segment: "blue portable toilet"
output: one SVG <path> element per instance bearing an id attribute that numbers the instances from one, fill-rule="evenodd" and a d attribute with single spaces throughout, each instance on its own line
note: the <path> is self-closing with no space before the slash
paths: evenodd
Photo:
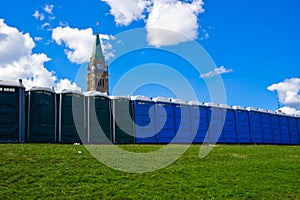
<path id="1" fill-rule="evenodd" d="M 191 124 L 192 136 L 194 136 L 194 143 L 203 143 L 208 132 L 208 123 L 207 110 L 207 106 L 202 102 L 194 101 L 190 101 L 189 104 L 190 104 L 191 114 Z"/>
<path id="2" fill-rule="evenodd" d="M 296 115 L 295 118 L 296 116 L 298 130 L 298 135 L 300 141 L 300 115 Z"/>
<path id="3" fill-rule="evenodd" d="M 53 143 L 57 142 L 57 102 L 56 93 L 54 89 L 41 87 L 32 87 L 28 92 L 27 96 L 28 100 L 27 105 L 27 142 L 42 142 Z"/>
<path id="4" fill-rule="evenodd" d="M 111 96 L 110 98 L 111 102 L 112 114 L 112 123 L 113 141 L 114 143 L 123 144 L 130 144 L 135 143 L 135 135 L 134 130 L 133 113 L 132 102 L 130 98 L 131 97 L 121 96 Z"/>
<path id="5" fill-rule="evenodd" d="M 281 139 L 281 143 L 284 144 L 289 144 L 291 143 L 290 140 L 289 125 L 288 120 L 288 116 L 284 113 L 280 112 L 276 113 L 279 115 L 280 127 Z"/>
<path id="6" fill-rule="evenodd" d="M 175 105 L 175 131 L 176 135 L 174 139 L 174 142 L 179 143 L 192 143 L 195 136 L 192 132 L 191 117 L 191 110 L 190 106 L 187 102 L 180 99 L 172 99 L 172 101 Z"/>
<path id="7" fill-rule="evenodd" d="M 224 142 L 224 138 L 223 129 L 225 116 L 223 116 L 223 112 L 222 108 L 218 105 L 213 103 L 206 103 L 208 114 L 208 123 L 209 127 L 208 128 L 209 139 L 209 143 L 222 143 Z"/>
<path id="8" fill-rule="evenodd" d="M 0 80 L 0 142 L 24 142 L 25 138 L 25 89 L 22 84 L 22 80 L 20 78 L 19 83 L 4 81 Z"/>
<path id="9" fill-rule="evenodd" d="M 294 145 L 296 145 L 300 144 L 299 137 L 298 129 L 297 124 L 297 120 L 296 116 L 289 115 L 288 118 L 289 125 L 290 137 L 290 143 Z"/>
<path id="10" fill-rule="evenodd" d="M 259 110 L 261 114 L 262 131 L 263 137 L 263 143 L 266 144 L 272 144 L 273 142 L 272 125 L 270 113 L 269 111 L 263 109 L 259 109 Z"/>
<path id="11" fill-rule="evenodd" d="M 169 99 L 162 97 L 157 97 L 153 99 L 155 102 L 155 113 L 156 127 L 157 137 L 158 143 L 162 144 L 165 143 L 169 143 L 174 139 L 175 135 L 175 104 L 171 102 L 171 99 Z"/>
<path id="12" fill-rule="evenodd" d="M 275 112 L 274 111 L 270 111 L 270 112 L 272 127 L 273 144 L 280 144 L 282 143 L 281 138 L 280 121 L 279 115 Z"/>
<path id="13" fill-rule="evenodd" d="M 59 119 L 58 142 L 63 143 L 86 143 L 85 130 L 85 125 L 84 102 L 84 96 L 82 92 L 73 90 L 63 90 L 59 95 Z"/>
<path id="14" fill-rule="evenodd" d="M 97 91 L 87 91 L 89 92 L 85 92 L 86 125 L 86 135 L 87 143 L 92 144 L 108 144 L 112 142 L 111 121 L 111 112 L 110 101 L 109 97 L 105 94 Z"/>
<path id="15" fill-rule="evenodd" d="M 223 139 L 224 143 L 229 144 L 234 144 L 238 143 L 237 139 L 237 135 L 235 121 L 235 110 L 230 106 L 222 104 L 219 104 L 220 108 L 222 108 L 224 121 L 223 131 L 222 129 Z"/>
<path id="16" fill-rule="evenodd" d="M 135 135 L 136 139 L 136 143 L 150 143 L 154 144 L 158 142 L 157 139 L 156 131 L 155 126 L 155 102 L 146 97 L 142 96 L 132 96 L 131 99 L 133 104 L 134 126 Z"/>
<path id="17" fill-rule="evenodd" d="M 251 137 L 249 121 L 249 113 L 247 109 L 243 107 L 237 106 L 233 106 L 234 110 L 235 108 L 236 121 L 236 125 L 237 133 L 238 143 L 246 143 L 250 144 L 251 142 Z"/>
<path id="18" fill-rule="evenodd" d="M 247 109 L 249 112 L 249 118 L 250 128 L 252 143 L 256 144 L 260 144 L 263 143 L 263 134 L 262 127 L 261 112 L 257 109 L 251 107 L 247 107 Z"/>

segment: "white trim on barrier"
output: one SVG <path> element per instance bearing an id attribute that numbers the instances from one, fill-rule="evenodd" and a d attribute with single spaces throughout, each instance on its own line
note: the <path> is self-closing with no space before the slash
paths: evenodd
<path id="1" fill-rule="evenodd" d="M 188 105 L 189 105 L 188 101 L 185 101 L 181 99 L 171 99 L 172 102 L 177 104 Z"/>
<path id="2" fill-rule="evenodd" d="M 131 96 L 131 99 L 132 101 L 137 100 L 147 101 L 151 101 L 148 97 L 140 95 L 136 95 L 138 96 Z"/>
<path id="3" fill-rule="evenodd" d="M 193 106 L 205 106 L 206 107 L 205 103 L 204 102 L 194 101 L 189 101 L 188 103 Z"/>
<path id="4" fill-rule="evenodd" d="M 248 110 L 244 107 L 240 106 L 232 106 L 232 108 L 234 108 L 236 110 L 246 110 L 246 111 Z"/>
<path id="5" fill-rule="evenodd" d="M 109 98 L 108 95 L 107 95 L 104 93 L 97 91 L 86 91 L 88 92 L 84 92 L 84 95 L 88 97 L 91 96 L 100 96 Z"/>
<path id="6" fill-rule="evenodd" d="M 152 99 L 154 100 L 152 101 L 159 102 L 165 102 L 172 103 L 171 99 L 170 98 L 160 97 L 156 97 Z"/>
<path id="7" fill-rule="evenodd" d="M 220 109 L 221 108 L 228 109 L 233 109 L 232 106 L 230 106 L 226 104 L 219 104 Z"/>
<path id="8" fill-rule="evenodd" d="M 20 78 L 19 82 L 8 81 L 0 80 L 0 86 L 5 86 L 18 87 L 25 88 L 23 84 L 22 85 L 22 81 Z"/>
<path id="9" fill-rule="evenodd" d="M 210 102 L 204 104 L 208 107 L 220 108 L 221 107 L 217 104 Z"/>
<path id="10" fill-rule="evenodd" d="M 260 111 L 256 108 L 252 107 L 250 107 L 245 108 L 249 111 L 254 111 L 258 112 Z"/>
<path id="11" fill-rule="evenodd" d="M 82 91 L 77 90 L 73 90 L 65 89 L 61 91 L 60 94 L 69 94 L 67 93 L 75 94 L 84 95 Z"/>
<path id="12" fill-rule="evenodd" d="M 122 99 L 129 100 L 131 99 L 130 96 L 110 96 L 108 97 L 112 100 Z"/>
<path id="13" fill-rule="evenodd" d="M 41 87 L 34 87 L 36 86 L 32 87 L 29 91 L 46 91 L 52 93 L 56 93 L 54 89 L 55 88 Z"/>

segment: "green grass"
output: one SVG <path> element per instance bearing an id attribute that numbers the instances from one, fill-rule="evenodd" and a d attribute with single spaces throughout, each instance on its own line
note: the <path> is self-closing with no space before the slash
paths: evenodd
<path id="1" fill-rule="evenodd" d="M 198 156 L 200 145 L 194 145 L 178 160 L 166 168 L 156 171 L 143 174 L 131 174 L 114 170 L 102 164 L 87 152 L 84 146 L 49 144 L 0 144 L 0 199 L 250 199 L 300 199 L 300 146 L 246 146 L 222 145 L 216 146 L 208 156 L 200 160 Z M 123 149 L 136 152 L 147 152 L 161 148 L 161 146 L 153 145 L 122 145 Z M 83 151 L 80 155 L 77 150 Z"/>

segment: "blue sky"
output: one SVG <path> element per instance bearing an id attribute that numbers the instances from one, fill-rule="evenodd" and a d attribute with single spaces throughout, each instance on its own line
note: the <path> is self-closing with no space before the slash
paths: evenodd
<path id="1" fill-rule="evenodd" d="M 300 104 L 299 92 L 300 88 L 300 2 L 296 0 L 279 1 L 263 0 L 242 1 L 234 0 L 220 0 L 202 1 L 154 0 L 116 0 L 60 1 L 49 0 L 45 1 L 10 1 L 2 2 L 0 10 L 0 79 L 16 80 L 20 78 L 25 79 L 25 85 L 29 88 L 34 85 L 43 86 L 53 86 L 58 90 L 65 88 L 85 88 L 85 77 L 87 65 L 94 39 L 93 32 L 101 33 L 103 47 L 109 64 L 110 82 L 110 94 L 114 91 L 116 95 L 127 95 L 128 91 L 116 87 L 119 80 L 123 80 L 122 87 L 129 88 L 132 82 L 126 81 L 126 76 L 137 78 L 133 82 L 140 84 L 131 94 L 138 94 L 149 96 L 179 97 L 188 100 L 211 101 L 211 94 L 206 84 L 210 82 L 212 88 L 220 88 L 214 80 L 221 79 L 224 84 L 226 99 L 218 102 L 233 105 L 249 106 L 273 110 L 278 109 L 278 99 L 285 112 L 299 112 Z M 175 52 L 180 52 L 185 44 L 190 44 L 196 43 L 200 44 L 214 62 L 216 66 L 208 66 L 203 57 L 199 56 L 200 75 L 186 57 L 181 57 Z M 125 56 L 118 53 L 120 43 L 127 47 L 129 43 L 138 43 L 142 48 L 128 52 Z M 154 32 L 151 28 L 163 28 L 183 34 L 188 37 L 181 38 L 169 32 L 163 33 Z M 144 28 L 144 33 L 137 36 L 130 32 L 126 32 L 137 28 Z M 180 91 L 188 91 L 183 81 L 188 82 L 196 96 Z M 201 54 L 197 49 L 191 51 L 195 58 Z M 153 77 L 154 83 L 149 82 L 148 77 Z M 138 82 L 147 79 L 148 83 Z M 154 71 L 148 71 L 152 66 Z M 96 26 L 97 20 L 100 25 Z M 182 81 L 178 75 L 183 77 Z"/>

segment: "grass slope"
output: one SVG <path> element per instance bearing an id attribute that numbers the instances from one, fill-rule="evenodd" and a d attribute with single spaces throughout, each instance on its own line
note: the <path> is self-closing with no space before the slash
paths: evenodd
<path id="1" fill-rule="evenodd" d="M 68 198 L 73 199 L 250 199 L 300 199 L 300 146 L 246 146 L 222 145 L 216 146 L 206 158 L 202 159 L 198 157 L 200 145 L 194 145 L 176 162 L 164 169 L 144 174 L 130 174 L 114 170 L 100 163 L 88 153 L 84 146 L 49 144 L 0 144 L 0 199 L 64 199 Z M 153 145 L 127 145 L 121 147 L 128 150 L 139 152 L 155 150 L 159 146 Z M 79 149 L 82 153 L 78 153 Z"/>

